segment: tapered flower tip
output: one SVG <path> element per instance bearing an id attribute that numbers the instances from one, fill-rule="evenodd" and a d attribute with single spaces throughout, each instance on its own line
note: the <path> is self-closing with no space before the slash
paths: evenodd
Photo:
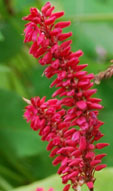
<path id="1" fill-rule="evenodd" d="M 34 18 L 39 16 L 40 14 L 38 9 L 36 8 L 31 8 L 30 11 L 30 15 L 26 16 L 23 17 L 22 20 L 32 20 Z M 37 19 L 38 19 L 38 18 L 37 17 Z"/>
<path id="2" fill-rule="evenodd" d="M 60 11 L 62 12 L 57 12 L 52 14 L 53 17 L 54 15 L 57 19 L 63 16 L 64 15 L 64 11 Z"/>
<path id="3" fill-rule="evenodd" d="M 51 7 L 51 3 L 49 2 L 48 2 L 42 7 L 41 11 L 44 13 Z"/>
<path id="4" fill-rule="evenodd" d="M 97 171 L 99 171 L 107 167 L 107 165 L 105 164 L 100 164 L 102 165 L 98 165 L 95 169 Z"/>
<path id="5" fill-rule="evenodd" d="M 101 149 L 107 146 L 109 146 L 109 144 L 107 143 L 97 143 L 96 146 L 97 149 Z"/>
<path id="6" fill-rule="evenodd" d="M 62 21 L 64 22 L 60 22 L 55 25 L 55 28 L 64 28 L 70 26 L 71 22 L 72 21 Z"/>

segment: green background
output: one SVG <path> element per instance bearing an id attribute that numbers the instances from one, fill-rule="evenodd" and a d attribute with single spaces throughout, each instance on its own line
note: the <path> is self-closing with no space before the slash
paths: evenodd
<path id="1" fill-rule="evenodd" d="M 45 150 L 46 143 L 41 142 L 37 132 L 32 131 L 29 126 L 23 119 L 24 108 L 26 104 L 22 101 L 22 97 L 30 98 L 33 96 L 45 96 L 49 99 L 54 89 L 48 88 L 52 80 L 48 80 L 44 77 L 42 75 L 44 68 L 38 65 L 38 61 L 28 54 L 29 50 L 29 45 L 25 45 L 23 42 L 24 37 L 23 32 L 25 23 L 22 19 L 22 17 L 28 14 L 30 7 L 37 7 L 39 8 L 47 1 L 43 0 L 0 0 L 0 191 L 33 191 L 39 185 L 44 185 L 46 189 L 53 186 L 56 188 L 56 191 L 60 191 L 62 187 L 60 178 L 55 176 L 58 167 L 53 167 L 51 164 L 51 159 L 48 158 L 49 153 Z M 72 47 L 73 51 L 80 49 L 84 50 L 84 55 L 81 59 L 81 63 L 88 63 L 87 71 L 96 74 L 106 69 L 110 64 L 110 60 L 113 59 L 113 0 L 56 0 L 51 0 L 52 4 L 55 5 L 57 11 L 64 10 L 65 14 L 64 20 L 72 20 L 72 25 L 66 30 L 74 32 L 72 38 L 73 42 Z M 109 147 L 102 150 L 109 155 L 102 162 L 107 163 L 108 168 L 96 174 L 97 179 L 96 186 L 96 191 L 111 191 L 113 188 L 112 184 L 113 180 L 113 102 L 113 76 L 111 79 L 103 80 L 100 85 L 94 85 L 98 89 L 97 96 L 98 97 L 102 98 L 102 103 L 104 107 L 100 114 L 100 119 L 106 123 L 100 130 L 106 135 L 101 140 L 101 142 L 106 142 L 111 143 Z M 83 191 L 87 191 L 86 187 Z"/>

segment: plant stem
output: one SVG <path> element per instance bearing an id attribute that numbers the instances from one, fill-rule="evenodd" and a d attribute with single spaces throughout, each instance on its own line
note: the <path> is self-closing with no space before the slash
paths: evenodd
<path id="1" fill-rule="evenodd" d="M 78 15 L 74 16 L 71 18 L 69 18 L 73 21 L 71 22 L 113 22 L 113 13 L 108 13 L 110 14 L 92 14 Z"/>
<path id="2" fill-rule="evenodd" d="M 111 65 L 104 71 L 100 72 L 96 75 L 95 76 L 94 80 L 95 84 L 99 85 L 103 79 L 108 79 L 112 77 L 113 75 L 113 64 Z M 112 61 L 111 60 L 111 62 L 112 62 Z"/>
<path id="3" fill-rule="evenodd" d="M 90 191 L 94 191 L 94 188 L 91 188 Z"/>

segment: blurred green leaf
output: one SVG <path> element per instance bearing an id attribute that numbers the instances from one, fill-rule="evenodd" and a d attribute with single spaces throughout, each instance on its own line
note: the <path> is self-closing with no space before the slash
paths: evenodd
<path id="1" fill-rule="evenodd" d="M 111 56 L 113 51 L 113 38 L 111 38 L 113 35 L 113 30 L 110 26 L 106 24 L 94 23 L 87 24 L 85 23 L 86 24 L 81 24 L 78 26 L 73 26 L 73 32 L 75 31 L 76 35 L 77 33 L 76 44 L 76 49 L 81 49 L 85 52 L 84 53 L 91 57 L 92 56 L 99 57 L 103 57 L 103 58 L 107 56 Z M 87 43 L 87 47 L 86 45 Z"/>
<path id="2" fill-rule="evenodd" d="M 26 90 L 25 89 L 23 85 L 18 77 L 13 70 L 9 67 L 5 65 L 1 64 L 0 65 L 0 88 L 3 89 L 7 90 L 16 91 L 19 95 L 26 96 L 27 96 Z"/>
<path id="3" fill-rule="evenodd" d="M 31 0 L 23 1 L 17 0 L 13 0 L 13 5 L 16 11 L 19 12 L 24 10 L 25 13 L 26 9 L 32 6 L 33 7 L 37 6 L 39 9 L 42 3 L 42 1 L 40 0 Z"/>
<path id="4" fill-rule="evenodd" d="M 0 64 L 0 88 L 8 89 L 9 90 L 10 89 L 9 78 L 8 78 L 11 72 L 10 68 L 4 65 Z"/>
<path id="5" fill-rule="evenodd" d="M 41 181 L 33 183 L 33 184 L 26 186 L 21 187 L 16 189 L 10 190 L 13 191 L 35 191 L 37 187 L 44 187 L 46 191 L 47 190 L 52 187 L 56 190 L 54 191 L 61 191 L 65 185 L 61 184 L 61 180 L 59 176 L 58 178 L 58 175 L 53 175 L 55 176 L 52 176 Z M 97 172 L 96 175 L 96 179 L 97 179 L 95 183 L 95 191 L 109 191 L 113 188 L 112 184 L 113 180 L 113 168 L 107 168 L 107 169 L 100 171 L 102 172 Z M 87 190 L 85 186 L 82 190 Z"/>
<path id="6" fill-rule="evenodd" d="M 50 100 L 50 98 L 52 94 L 55 89 L 56 88 L 49 88 L 50 85 L 55 77 L 51 78 L 52 79 L 47 80 L 47 78 L 43 75 L 44 67 L 41 67 L 38 62 L 37 65 L 32 69 L 30 75 L 31 73 L 29 80 L 31 81 L 32 85 L 32 95 L 35 96 L 37 95 L 41 97 L 46 96 L 48 100 L 49 98 Z"/>
<path id="7" fill-rule="evenodd" d="M 18 53 L 22 46 L 22 39 L 21 34 L 18 33 L 18 32 L 13 25 L 9 22 L 1 22 L 0 25 L 0 29 L 3 35 L 4 39 L 3 41 L 0 41 L 0 62 L 2 62 L 6 61 L 12 57 L 13 57 Z"/>
<path id="8" fill-rule="evenodd" d="M 76 1 L 72 0 L 65 2 L 65 0 L 62 0 L 62 2 L 60 2 L 63 6 L 65 9 L 67 15 L 68 13 L 68 17 L 70 15 L 81 14 L 86 13 L 84 14 L 91 13 L 107 13 L 111 12 L 112 14 L 112 7 L 113 3 L 112 0 L 107 1 L 105 0 L 106 1 L 102 0 L 91 0 L 93 1 L 87 0 L 82 0 Z M 69 11 L 70 10 L 72 11 Z"/>
<path id="9" fill-rule="evenodd" d="M 2 109 L 1 111 L 0 109 L 0 114 L 1 118 L 0 123 L 0 139 L 1 141 L 0 148 L 4 149 L 4 152 L 7 148 L 7 145 L 10 145 L 13 149 L 15 154 L 20 157 L 33 155 L 38 153 L 42 152 L 43 149 L 45 149 L 45 144 L 42 144 L 38 135 L 29 128 L 29 126 L 24 120 L 22 116 L 24 111 L 23 110 L 25 105 L 23 102 L 22 98 L 13 93 L 2 90 L 0 90 L 0 105 Z M 6 143 L 8 144 L 4 144 L 4 141 L 8 142 Z"/>
<path id="10" fill-rule="evenodd" d="M 13 188 L 1 175 L 0 178 L 0 186 L 3 190 L 4 191 L 11 190 Z"/>
<path id="11" fill-rule="evenodd" d="M 23 110 L 25 105 L 21 97 L 16 95 L 17 94 L 8 91 L 0 90 L 0 105 L 2 109 L 0 112 L 1 119 L 0 122 L 0 141 L 1 139 L 0 150 L 2 158 L 3 159 L 5 155 L 8 160 L 9 164 L 14 167 L 16 171 L 18 171 L 23 175 L 29 180 L 29 175 L 27 175 L 26 169 L 30 174 L 31 171 L 31 175 L 35 181 L 38 177 L 38 179 L 43 178 L 49 175 L 50 175 L 56 171 L 56 168 L 53 168 L 51 164 L 51 160 L 48 156 L 49 154 L 46 150 L 46 143 L 42 143 L 41 139 L 36 132 L 35 132 L 30 129 L 28 124 L 24 121 L 22 116 L 24 111 Z M 18 162 L 20 158 L 23 162 L 19 166 Z M 33 168 L 33 165 L 35 165 L 35 168 Z M 12 159 L 12 156 L 9 155 L 14 155 Z M 24 168 L 21 166 L 24 165 Z M 8 148 L 7 150 L 7 146 L 8 144 Z M 45 174 L 45 170 L 46 168 L 46 172 Z M 11 178 L 12 180 L 12 176 L 11 174 Z M 3 171 L 2 174 L 4 175 Z M 26 180 L 24 177 L 23 180 L 25 179 Z"/>
<path id="12" fill-rule="evenodd" d="M 0 32 L 0 41 L 3 41 L 4 39 L 4 37 L 1 31 Z"/>
<path id="13" fill-rule="evenodd" d="M 102 104 L 104 107 L 104 108 L 100 113 L 99 117 L 103 122 L 104 120 L 104 124 L 101 128 L 102 133 L 104 133 L 104 137 L 101 140 L 101 142 L 106 142 L 110 143 L 110 146 L 104 149 L 103 148 L 101 152 L 104 152 L 108 154 L 108 155 L 103 161 L 109 165 L 110 166 L 112 166 L 113 165 L 112 160 L 113 155 L 112 157 L 112 155 L 113 151 L 112 153 L 113 147 L 113 139 L 111 133 L 113 130 L 113 103 L 112 105 L 113 101 L 112 102 L 113 98 L 113 78 L 110 79 L 109 80 L 107 79 L 102 81 L 100 85 L 95 87 L 98 89 L 97 96 L 98 97 L 102 99 Z"/>

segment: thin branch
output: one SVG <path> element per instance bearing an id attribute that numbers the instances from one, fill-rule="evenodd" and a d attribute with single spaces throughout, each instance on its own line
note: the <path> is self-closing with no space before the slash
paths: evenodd
<path id="1" fill-rule="evenodd" d="M 107 70 L 106 68 L 106 70 L 101 72 L 96 75 L 95 76 L 94 80 L 95 84 L 100 84 L 103 79 L 108 79 L 112 77 L 113 75 L 113 64 L 109 66 Z M 110 62 L 113 63 L 113 60 Z"/>

